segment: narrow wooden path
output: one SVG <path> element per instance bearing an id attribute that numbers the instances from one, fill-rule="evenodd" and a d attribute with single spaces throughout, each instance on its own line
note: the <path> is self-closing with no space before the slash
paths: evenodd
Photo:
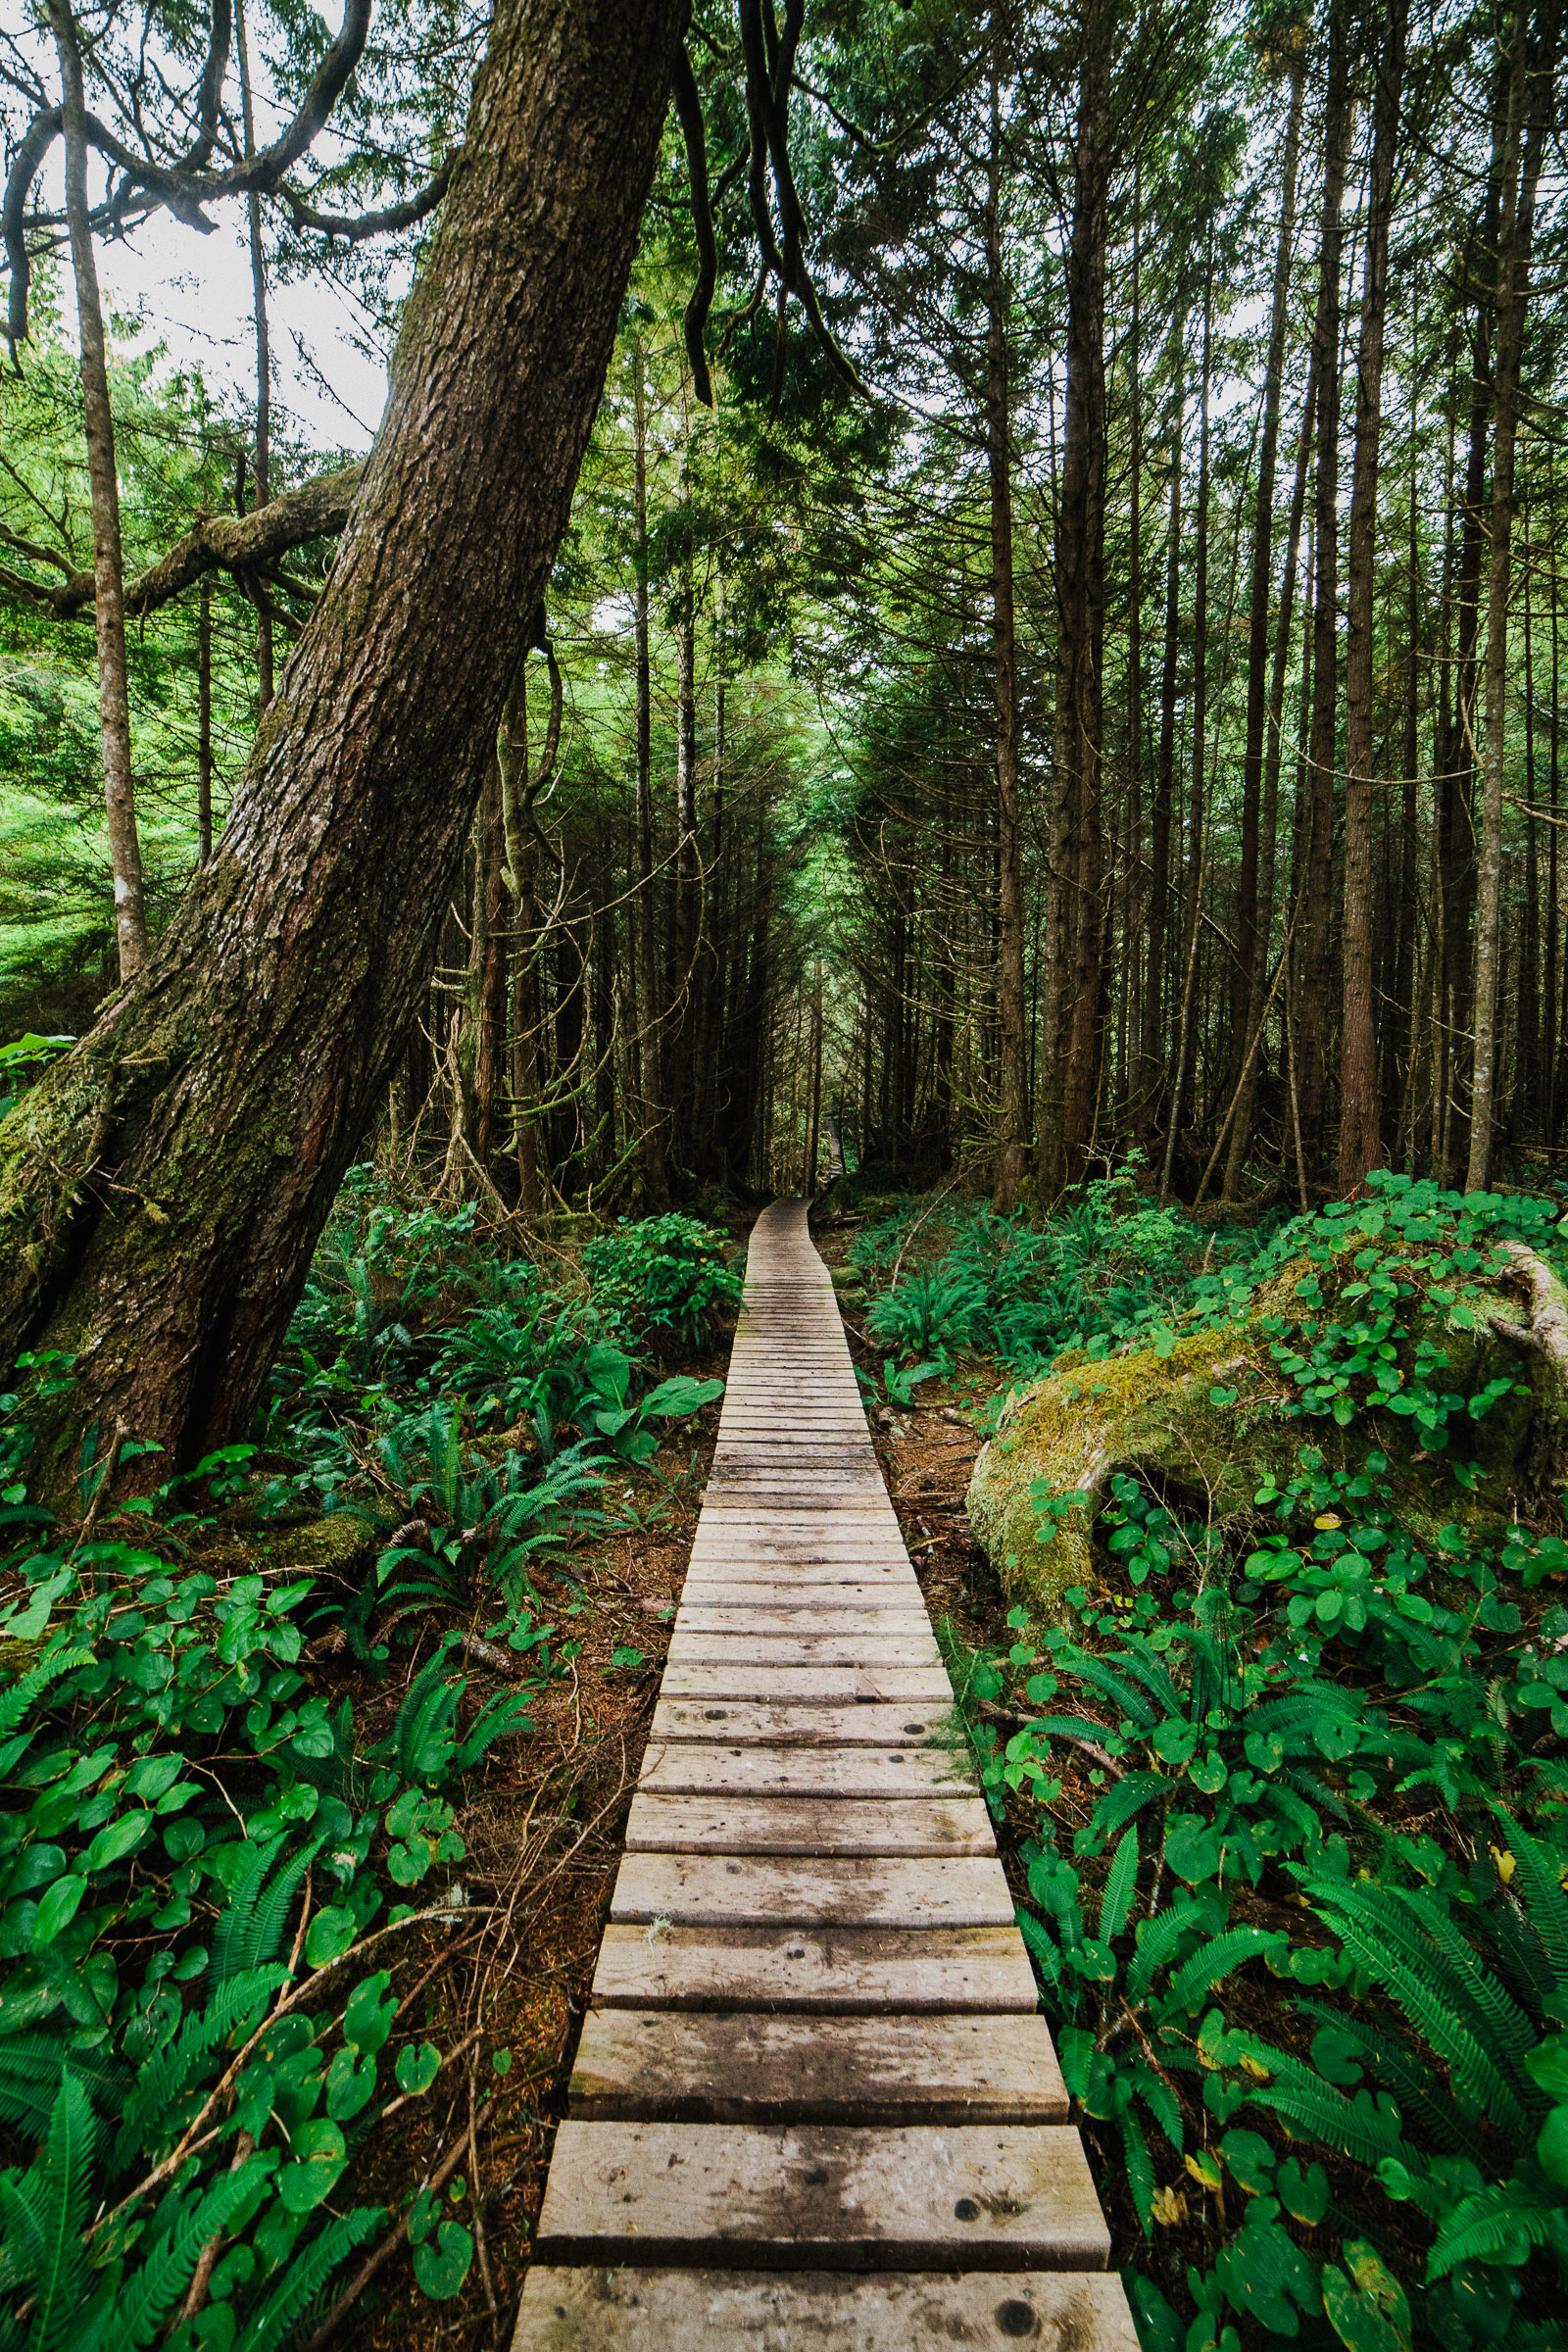
<path id="1" fill-rule="evenodd" d="M 951 1688 L 875 1457 L 828 1276 L 807 1234 L 805 1203 L 772 1206 L 756 1226 L 718 1441 L 563 2123 L 555 2150 L 513 2352 L 710 2352 L 735 2344 L 762 2352 L 869 2352 L 1032 2342 L 1061 2352 L 1137 2352 L 1120 2281 L 1105 2272 L 1109 2239 L 1064 2093 L 982 1798 L 950 1728 Z"/>

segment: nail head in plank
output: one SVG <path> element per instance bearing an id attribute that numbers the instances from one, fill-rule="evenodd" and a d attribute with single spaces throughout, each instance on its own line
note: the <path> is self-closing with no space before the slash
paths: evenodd
<path id="1" fill-rule="evenodd" d="M 585 2019 L 569 2088 L 570 2114 L 592 2121 L 898 2123 L 1065 2123 L 1068 2103 L 1048 2027 L 1042 2017 L 808 2018 L 599 2009 Z"/>
<path id="2" fill-rule="evenodd" d="M 745 2267 L 901 2268 L 914 2258 L 931 2266 L 991 2270 L 1104 2268 L 1109 2256 L 1108 2235 L 1076 2129 L 1053 2126 L 847 2127 L 583 2123 L 567 2120 L 559 2130 L 536 2234 L 535 2257 L 546 2262 L 734 2262 Z"/>

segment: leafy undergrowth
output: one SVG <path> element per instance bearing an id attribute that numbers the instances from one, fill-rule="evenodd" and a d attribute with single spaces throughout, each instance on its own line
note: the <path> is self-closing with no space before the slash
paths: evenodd
<path id="1" fill-rule="evenodd" d="M 1560 1203 L 1388 1190 L 1234 1250 L 1235 1296 L 1304 1250 L 1301 1319 L 1277 1335 L 1308 1439 L 1296 1471 L 1260 1488 L 1245 1533 L 1129 1475 L 1113 1479 L 1094 1520 L 1090 1577 L 1070 1593 L 1071 1622 L 1047 1628 L 1006 1603 L 983 1557 L 963 1551 L 958 1490 L 1011 1367 L 931 1329 L 902 1331 L 902 1352 L 930 1348 L 916 1401 L 912 1366 L 882 1366 L 893 1488 L 951 1662 L 1074 2104 L 1088 2139 L 1144 2343 L 1152 2352 L 1235 2352 L 1280 2338 L 1352 2352 L 1544 2348 L 1568 2341 L 1568 1547 L 1555 1495 L 1510 1525 L 1449 1522 L 1419 1540 L 1397 1502 L 1383 1432 L 1414 1431 L 1444 1492 L 1476 1484 L 1465 1439 L 1498 1399 L 1446 1397 L 1424 1414 L 1422 1366 L 1392 1372 L 1414 1249 L 1462 1321 L 1469 1281 L 1501 1234 L 1552 1250 Z M 1191 1278 L 1136 1323 L 1218 1321 L 1216 1298 Z M 966 1338 L 1002 1327 L 992 1301 L 969 1306 Z M 872 1305 L 863 1336 L 891 1338 L 891 1310 Z M 864 1270 L 871 1251 L 861 1237 L 840 1278 Z M 1069 1501 L 1039 1491 L 1043 1520 Z"/>
<path id="2" fill-rule="evenodd" d="M 0 2343 L 97 2352 L 149 2344 L 251 2352 L 284 2346 L 505 2340 L 695 1515 L 722 1383 L 706 1375 L 738 1287 L 727 1238 L 682 1217 L 614 1228 L 544 1266 L 510 1257 L 474 1216 L 396 1198 L 364 1169 L 345 1190 L 252 1439 L 135 1497 L 123 1491 L 157 1468 L 137 1446 L 83 1432 L 79 1513 L 57 1524 L 27 1496 L 29 1399 L 72 1379 L 70 1362 L 25 1360 L 0 1409 Z"/>

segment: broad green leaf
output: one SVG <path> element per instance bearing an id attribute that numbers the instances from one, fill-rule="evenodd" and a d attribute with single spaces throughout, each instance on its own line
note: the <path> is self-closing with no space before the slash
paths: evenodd
<path id="1" fill-rule="evenodd" d="M 284 2165 L 278 2176 L 278 2195 L 286 2211 L 295 2216 L 307 2214 L 323 2202 L 341 2176 L 347 2163 L 346 2143 L 338 2124 L 328 2119 L 318 2119 L 296 2128 L 290 2144 L 292 2161 Z"/>
<path id="2" fill-rule="evenodd" d="M 427 2041 L 416 2048 L 411 2044 L 404 2047 L 398 2054 L 395 2071 L 397 2082 L 402 2090 L 409 2095 L 418 2095 L 430 2087 L 440 2068 L 440 2054 L 437 2046 Z"/>
<path id="3" fill-rule="evenodd" d="M 343 2024 L 344 2039 L 368 2056 L 380 2049 L 387 2039 L 397 2009 L 396 1996 L 384 1997 L 391 1981 L 389 1972 L 382 1971 L 368 1978 L 356 1986 L 347 2003 Z"/>
<path id="4" fill-rule="evenodd" d="M 310 1923 L 305 1943 L 306 1958 L 313 1968 L 319 1968 L 340 1957 L 353 1943 L 357 1930 L 354 1913 L 342 1905 L 328 1905 L 317 1912 Z"/>
<path id="5" fill-rule="evenodd" d="M 36 1945 L 49 1945 L 72 1922 L 87 1888 L 87 1880 L 74 1874 L 69 1874 L 55 1880 L 40 1900 L 32 1932 L 33 1940 Z"/>

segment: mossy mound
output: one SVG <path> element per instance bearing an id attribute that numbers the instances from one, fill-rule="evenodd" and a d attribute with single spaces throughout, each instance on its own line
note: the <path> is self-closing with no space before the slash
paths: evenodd
<path id="1" fill-rule="evenodd" d="M 289 1570 L 356 1582 L 368 1566 L 378 1542 L 375 1529 L 366 1518 L 355 1512 L 334 1512 L 279 1530 L 269 1545 L 269 1566 L 274 1570 Z"/>
<path id="2" fill-rule="evenodd" d="M 1115 1473 L 1131 1473 L 1186 1515 L 1243 1531 L 1265 1478 L 1281 1484 L 1295 1474 L 1303 1447 L 1317 1447 L 1332 1467 L 1357 1468 L 1374 1448 L 1385 1455 L 1404 1524 L 1429 1540 L 1449 1521 L 1495 1529 L 1562 1485 L 1568 1426 L 1568 1364 L 1543 1340 L 1543 1316 L 1568 1308 L 1561 1283 L 1526 1251 L 1516 1269 L 1489 1281 L 1473 1327 L 1459 1328 L 1429 1304 L 1412 1320 L 1411 1333 L 1437 1348 L 1448 1391 L 1467 1400 L 1505 1373 L 1515 1385 L 1476 1422 L 1456 1415 L 1449 1450 L 1481 1467 L 1473 1492 L 1454 1480 L 1445 1455 L 1426 1452 L 1411 1422 L 1386 1411 L 1359 1410 L 1348 1425 L 1298 1411 L 1299 1391 L 1272 1354 L 1281 1320 L 1299 1321 L 1297 1286 L 1315 1270 L 1303 1259 L 1285 1267 L 1230 1324 L 1178 1338 L 1162 1356 L 1152 1344 L 1100 1361 L 1070 1349 L 1049 1375 L 1010 1396 L 994 1439 L 978 1456 L 966 1501 L 971 1525 L 1009 1595 L 1049 1617 L 1060 1614 L 1066 1590 L 1089 1579 L 1092 1526 L 1099 1498 Z M 1036 1488 L 1050 1495 L 1084 1494 L 1088 1501 L 1044 1524 Z"/>

